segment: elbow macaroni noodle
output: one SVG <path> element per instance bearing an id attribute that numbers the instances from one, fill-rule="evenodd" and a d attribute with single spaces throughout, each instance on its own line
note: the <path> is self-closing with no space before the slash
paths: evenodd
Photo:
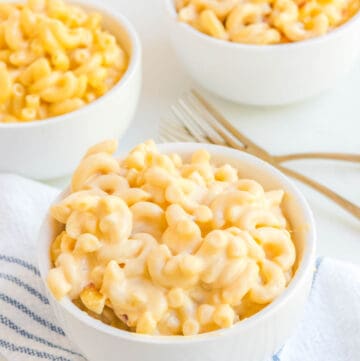
<path id="1" fill-rule="evenodd" d="M 80 7 L 68 4 L 60 0 L 27 0 L 27 3 L 0 3 L 0 105 L 1 112 L 0 122 L 34 121 L 63 114 L 76 110 L 106 93 L 120 80 L 127 68 L 128 56 L 118 43 L 115 37 L 101 28 L 101 15 L 97 13 L 88 13 Z"/>
<path id="2" fill-rule="evenodd" d="M 67 296 L 91 315 L 111 325 L 135 332 L 156 335 L 192 335 L 232 326 L 236 322 L 252 315 L 270 303 L 284 291 L 293 274 L 296 252 L 288 223 L 280 207 L 285 192 L 281 190 L 266 191 L 254 180 L 240 178 L 237 170 L 229 164 L 217 166 L 205 150 L 199 150 L 193 153 L 190 160 L 184 160 L 177 154 L 166 155 L 159 153 L 154 142 L 149 141 L 137 146 L 123 160 L 112 157 L 118 145 L 113 141 L 106 141 L 90 148 L 73 175 L 70 194 L 51 208 L 51 216 L 65 226 L 52 243 L 50 253 L 53 266 L 48 275 L 48 285 L 57 300 Z"/>
<path id="3" fill-rule="evenodd" d="M 325 34 L 349 20 L 360 9 L 360 0 L 269 0 L 263 1 L 249 0 L 175 0 L 179 21 L 187 23 L 202 32 L 218 39 L 241 43 L 262 45 L 301 41 Z"/>

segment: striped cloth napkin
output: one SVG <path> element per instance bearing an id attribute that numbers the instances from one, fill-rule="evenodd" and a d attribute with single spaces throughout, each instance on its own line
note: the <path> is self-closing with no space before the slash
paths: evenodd
<path id="1" fill-rule="evenodd" d="M 85 360 L 70 342 L 57 322 L 49 304 L 37 265 L 36 250 L 36 238 L 43 218 L 51 202 L 58 194 L 59 190 L 13 175 L 0 175 L 0 352 L 7 361 L 28 361 L 37 360 L 66 361 L 81 361 Z"/>
<path id="2" fill-rule="evenodd" d="M 36 264 L 36 236 L 42 220 L 52 199 L 60 192 L 56 189 L 13 175 L 0 175 L 0 361 L 2 356 L 9 361 L 32 361 L 39 360 L 62 361 L 84 361 L 85 359 L 68 339 L 57 322 L 51 310 Z M 360 361 L 360 270 L 357 266 L 329 259 L 319 259 L 311 294 L 303 319 L 296 331 L 279 353 L 273 356 L 271 361 Z"/>

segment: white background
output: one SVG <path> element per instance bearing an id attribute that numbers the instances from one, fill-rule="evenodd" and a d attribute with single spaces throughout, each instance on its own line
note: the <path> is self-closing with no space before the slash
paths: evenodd
<path id="1" fill-rule="evenodd" d="M 333 90 L 315 99 L 299 104 L 286 107 L 261 109 L 246 107 L 223 101 L 204 93 L 218 108 L 221 112 L 247 135 L 274 154 L 309 151 L 360 152 L 360 61 L 351 74 Z M 104 0 L 103 4 L 121 12 L 129 18 L 137 28 L 143 44 L 144 76 L 143 90 L 137 114 L 130 128 L 120 142 L 120 151 L 126 150 L 145 139 L 157 137 L 157 125 L 161 117 L 168 117 L 170 107 L 183 92 L 195 86 L 177 60 L 169 41 L 164 19 L 165 13 L 162 8 L 162 0 Z M 340 258 L 360 264 L 360 222 L 320 195 L 299 183 L 300 188 L 308 199 L 315 215 L 318 231 L 318 254 Z M 354 202 L 360 204 L 360 164 L 310 160 L 290 163 L 293 168 L 317 179 Z M 49 183 L 63 188 L 67 182 L 67 178 Z"/>

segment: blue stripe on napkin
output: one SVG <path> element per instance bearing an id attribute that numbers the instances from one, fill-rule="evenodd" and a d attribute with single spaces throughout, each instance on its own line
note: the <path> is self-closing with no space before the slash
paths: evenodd
<path id="1" fill-rule="evenodd" d="M 4 254 L 0 254 L 0 261 L 2 261 L 10 263 L 19 265 L 33 272 L 36 276 L 40 277 L 40 273 L 38 269 L 33 265 L 19 258 L 14 257 L 5 255 Z"/>
<path id="2" fill-rule="evenodd" d="M 82 355 L 78 353 L 68 349 L 55 344 L 45 339 L 32 334 L 23 329 L 17 325 L 4 315 L 0 314 L 0 323 L 1 323 L 17 333 L 22 336 L 30 340 L 36 341 L 49 347 L 58 349 L 69 353 L 73 355 L 76 355 L 82 357 Z"/>
<path id="3" fill-rule="evenodd" d="M 0 272 L 0 278 L 8 281 L 11 282 L 24 289 L 29 293 L 40 300 L 43 304 L 49 305 L 49 300 L 43 295 L 35 289 L 29 285 L 18 278 L 12 275 Z"/>
<path id="4" fill-rule="evenodd" d="M 38 350 L 22 346 L 19 346 L 9 342 L 0 339 L 0 347 L 4 348 L 9 351 L 16 352 L 30 356 L 34 356 L 38 358 L 43 359 L 54 361 L 73 361 L 69 359 L 61 356 L 57 356 L 50 354 L 46 352 L 38 351 Z"/>
<path id="5" fill-rule="evenodd" d="M 60 335 L 65 336 L 65 334 L 63 330 L 59 327 L 48 321 L 36 314 L 20 302 L 12 298 L 5 294 L 0 292 L 0 300 L 14 307 L 22 312 L 38 323 L 54 332 L 55 332 Z"/>

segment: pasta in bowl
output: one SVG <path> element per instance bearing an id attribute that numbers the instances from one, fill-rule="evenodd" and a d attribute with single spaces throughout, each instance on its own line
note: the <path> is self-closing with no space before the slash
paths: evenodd
<path id="1" fill-rule="evenodd" d="M 15 172 L 32 178 L 49 179 L 66 175 L 73 169 L 81 156 L 89 146 L 104 138 L 119 137 L 127 128 L 135 111 L 141 86 L 141 44 L 136 32 L 127 19 L 115 11 L 92 5 L 87 2 L 68 2 L 61 0 L 29 0 L 25 2 L 0 2 L 1 33 L 0 68 L 0 85 L 3 90 L 0 99 L 0 151 L 8 156 L 0 159 L 0 170 Z M 67 146 L 65 151 L 63 146 L 66 139 Z"/>
<path id="2" fill-rule="evenodd" d="M 285 0 L 268 1 L 208 0 L 165 0 L 165 12 L 174 49 L 187 70 L 197 83 L 211 92 L 224 98 L 238 103 L 262 106 L 276 106 L 299 102 L 319 94 L 331 88 L 352 69 L 360 53 L 360 4 L 358 0 L 301 1 Z"/>
<path id="3" fill-rule="evenodd" d="M 215 0 L 176 0 L 175 2 L 178 13 L 178 19 L 192 26 L 199 31 L 219 39 L 241 43 L 262 45 L 301 41 L 326 34 L 350 20 L 360 9 L 360 0 L 348 0 L 344 1 L 330 0 L 317 1 L 311 0 L 300 1 L 286 0 L 265 1 Z"/>
<path id="4" fill-rule="evenodd" d="M 128 55 L 122 48 L 115 36 L 102 27 L 102 15 L 98 12 L 87 12 L 82 7 L 67 3 L 61 0 L 28 0 L 24 3 L 0 3 L 1 31 L 0 73 L 1 95 L 1 104 L 0 123 L 42 120 L 74 111 L 93 101 L 107 92 L 119 81 L 127 69 Z"/>
<path id="5" fill-rule="evenodd" d="M 269 177 L 268 170 L 263 173 L 248 159 L 244 162 L 236 156 L 248 156 L 230 149 L 199 144 L 179 144 L 160 146 L 160 150 L 166 149 L 165 154 L 156 150 L 154 143 L 148 142 L 137 147 L 121 160 L 115 160 L 111 154 L 115 148 L 114 142 L 105 142 L 90 149 L 74 174 L 70 191 L 51 207 L 51 218 L 56 224 L 55 228 L 49 223 L 43 227 L 40 253 L 42 273 L 57 301 L 53 300 L 56 310 L 64 308 L 92 325 L 125 342 L 144 342 L 177 343 L 179 338 L 213 342 L 220 336 L 233 335 L 257 318 L 279 308 L 282 297 L 291 291 L 298 277 L 302 279 L 301 299 L 305 300 L 309 284 L 305 286 L 303 266 L 307 263 L 310 283 L 314 249 L 311 219 L 295 219 L 299 205 L 293 192 L 289 196 L 286 186 Z M 297 318 L 294 313 L 279 334 L 287 333 Z M 135 351 L 131 359 L 144 359 L 144 354 Z M 72 337 L 78 341 L 79 335 L 69 330 Z M 279 207 L 285 191 L 284 205 Z M 104 333 L 103 341 L 111 342 Z M 88 313 L 80 311 L 78 305 Z M 69 300 L 76 300 L 76 306 Z M 187 347 L 184 340 L 181 347 Z"/>

